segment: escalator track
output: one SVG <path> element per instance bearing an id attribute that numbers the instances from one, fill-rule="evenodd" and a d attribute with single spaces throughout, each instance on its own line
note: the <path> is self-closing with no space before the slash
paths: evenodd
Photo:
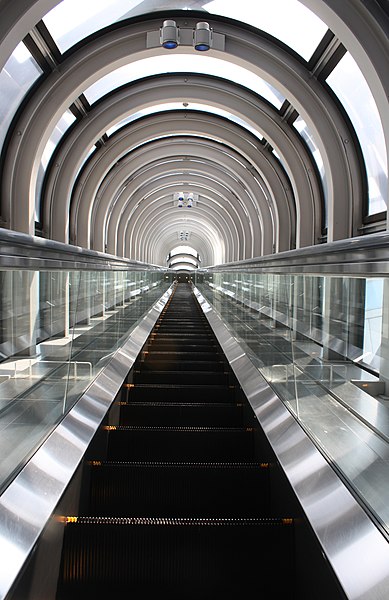
<path id="1" fill-rule="evenodd" d="M 295 598 L 294 519 L 273 513 L 269 460 L 259 452 L 253 418 L 248 424 L 247 409 L 232 371 L 188 284 L 179 282 L 122 388 L 119 423 L 104 427 L 106 449 L 105 460 L 89 460 L 86 479 L 88 502 L 79 515 L 68 517 L 64 532 L 61 566 L 56 600 L 77 600 L 89 595 L 95 598 L 177 599 Z"/>

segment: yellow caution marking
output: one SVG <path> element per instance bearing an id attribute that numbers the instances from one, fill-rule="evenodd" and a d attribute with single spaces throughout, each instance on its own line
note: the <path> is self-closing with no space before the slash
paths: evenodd
<path id="1" fill-rule="evenodd" d="M 67 515 L 65 523 L 66 522 L 67 523 L 73 523 L 77 522 L 78 518 L 77 516 L 68 516 Z"/>

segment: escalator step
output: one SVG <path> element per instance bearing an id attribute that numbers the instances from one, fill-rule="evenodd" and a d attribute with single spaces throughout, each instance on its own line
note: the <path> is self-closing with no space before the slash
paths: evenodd
<path id="1" fill-rule="evenodd" d="M 268 463 L 163 463 L 159 462 L 147 463 L 141 462 L 133 463 L 92 461 L 90 465 L 90 501 L 88 506 L 89 514 L 104 516 L 124 516 L 140 514 L 144 516 L 191 517 L 249 517 L 270 516 L 270 483 Z"/>
<path id="2" fill-rule="evenodd" d="M 211 361 L 216 360 L 226 362 L 223 356 L 218 352 L 209 350 L 205 348 L 195 351 L 183 352 L 177 351 L 173 352 L 165 351 L 154 351 L 150 352 L 146 351 L 141 354 L 140 361 L 156 360 L 173 359 L 183 363 L 189 361 Z"/>
<path id="3" fill-rule="evenodd" d="M 140 402 L 155 401 L 176 403 L 211 402 L 209 403 L 220 402 L 233 402 L 236 395 L 236 388 L 232 386 L 227 388 L 223 385 L 209 386 L 198 385 L 152 384 L 125 384 L 122 389 L 122 400 L 132 402 L 142 401 Z"/>
<path id="4" fill-rule="evenodd" d="M 229 380 L 229 373 L 227 372 L 191 371 L 152 371 L 148 372 L 141 370 L 143 371 L 134 371 L 134 383 L 160 383 L 183 384 L 196 384 L 200 383 L 203 385 L 227 385 Z"/>
<path id="5" fill-rule="evenodd" d="M 182 333 L 184 327 L 188 327 L 191 329 L 195 328 L 204 329 L 209 328 L 209 324 L 207 323 L 206 319 L 202 319 L 198 317 L 190 318 L 186 316 L 172 318 L 172 317 L 165 316 L 159 319 L 155 325 L 156 328 L 164 326 L 169 327 L 173 327 L 181 330 Z"/>
<path id="6" fill-rule="evenodd" d="M 97 599 L 115 598 L 150 599 L 155 597 L 172 600 L 230 600 L 240 598 L 293 598 L 293 565 L 294 527 L 291 519 L 240 519 L 98 518 L 81 517 L 65 525 L 64 550 L 62 561 L 62 578 L 57 595 L 57 600 L 82 599 L 88 594 Z"/>
<path id="7" fill-rule="evenodd" d="M 154 426 L 161 425 L 179 426 L 210 427 L 219 426 L 224 427 L 239 426 L 243 426 L 243 405 L 239 405 L 230 403 L 196 403 L 191 404 L 187 403 L 155 402 L 135 402 L 133 403 L 122 403 L 120 409 L 120 425 L 144 426 L 145 425 Z"/>
<path id="8" fill-rule="evenodd" d="M 195 327 L 191 327 L 187 325 L 179 326 L 175 326 L 168 324 L 159 327 L 153 330 L 153 337 L 154 339 L 170 337 L 177 339 L 181 339 L 185 338 L 190 339 L 195 339 L 197 338 L 202 339 L 207 338 L 211 341 L 215 342 L 215 340 L 212 331 L 210 331 L 206 328 L 200 325 Z"/>
<path id="9" fill-rule="evenodd" d="M 239 387 L 213 332 L 196 302 L 189 286 L 178 284 L 121 391 L 120 426 L 105 426 L 106 461 L 91 461 L 85 464 L 84 516 L 69 518 L 65 525 L 60 574 L 56 600 L 80 600 L 92 595 L 95 600 L 119 599 L 144 600 L 233 600 L 245 598 L 298 600 L 294 594 L 294 520 L 272 518 L 271 470 L 268 463 L 258 461 L 255 430 L 244 426 L 247 408 L 237 403 L 240 393 Z"/>
<path id="10" fill-rule="evenodd" d="M 135 372 L 139 369 L 142 373 L 153 371 L 184 371 L 188 372 L 193 371 L 199 371 L 216 372 L 225 371 L 225 362 L 220 360 L 219 360 L 217 356 L 212 360 L 196 360 L 180 362 L 175 359 L 149 358 L 143 361 L 136 362 L 134 366 Z"/>
<path id="11" fill-rule="evenodd" d="M 171 351 L 171 349 L 178 352 L 181 351 L 199 351 L 215 352 L 221 354 L 220 349 L 213 339 L 208 336 L 182 336 L 174 338 L 172 335 L 164 337 L 157 337 L 150 341 L 150 347 L 153 352 L 160 351 Z"/>
<path id="12" fill-rule="evenodd" d="M 194 351 L 220 351 L 220 349 L 214 340 L 208 336 L 201 337 L 197 335 L 196 337 L 184 337 L 182 336 L 174 338 L 173 336 L 159 336 L 149 341 L 150 347 L 153 351 L 185 351 L 189 352 Z"/>
<path id="13" fill-rule="evenodd" d="M 206 338 L 202 339 L 198 338 L 192 340 L 188 338 L 174 339 L 170 338 L 170 339 L 159 340 L 157 339 L 149 344 L 149 348 L 153 353 L 162 352 L 204 352 L 216 354 L 220 356 L 223 356 L 215 342 Z"/>
<path id="14" fill-rule="evenodd" d="M 174 332 L 170 331 L 162 332 L 152 332 L 150 338 L 150 342 L 161 341 L 177 341 L 184 340 L 192 341 L 197 339 L 201 342 L 210 342 L 217 345 L 214 334 L 212 332 L 202 328 L 197 332 L 184 331 L 182 328 L 179 330 Z"/>
<path id="15" fill-rule="evenodd" d="M 251 461 L 254 456 L 254 448 L 253 429 L 234 428 L 156 427 L 139 428 L 133 427 L 108 428 L 107 454 L 108 460 L 137 461 L 168 461 L 175 462 L 198 461 Z"/>

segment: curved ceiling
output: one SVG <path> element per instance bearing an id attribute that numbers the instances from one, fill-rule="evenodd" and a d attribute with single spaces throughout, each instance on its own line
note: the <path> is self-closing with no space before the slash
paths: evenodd
<path id="1" fill-rule="evenodd" d="M 235 261 L 358 235 L 375 209 L 377 220 L 387 200 L 387 157 L 385 137 L 383 90 L 388 89 L 387 73 L 382 70 L 382 55 L 388 54 L 385 18 L 362 7 L 348 6 L 354 14 L 353 21 L 332 0 L 278 1 L 277 24 L 263 11 L 262 25 L 274 30 L 257 29 L 257 11 L 248 26 L 244 14 L 250 2 L 242 2 L 240 21 L 229 2 L 191 2 L 185 7 L 178 1 L 168 11 L 154 12 L 167 7 L 165 2 L 113 2 L 109 21 L 103 10 L 98 21 L 87 1 L 89 13 L 78 10 L 73 18 L 81 24 L 68 30 L 49 11 L 57 2 L 19 0 L 0 28 L 1 55 L 7 76 L 15 80 L 22 67 L 16 63 L 16 50 L 7 64 L 4 57 L 23 38 L 30 66 L 34 62 L 36 73 L 20 95 L 3 136 L 2 161 L 1 215 L 4 227 L 149 263 L 184 269 Z M 363 138 L 335 79 L 343 60 L 349 56 L 360 64 L 360 76 L 374 107 L 374 164 L 365 151 Z M 212 32 L 211 49 L 198 53 L 193 46 L 193 33 L 198 23 L 206 20 Z M 178 27 L 179 46 L 169 51 L 161 46 L 161 27 L 165 19 L 173 19 Z M 376 35 L 367 44 L 359 29 L 362 17 Z M 172 260 L 171 252 L 183 244 L 192 247 L 197 257 L 183 251 Z M 298 33 L 311 23 L 305 41 Z M 185 199 L 182 207 L 177 204 L 180 193 Z M 187 205 L 188 194 L 193 196 L 192 206 Z"/>

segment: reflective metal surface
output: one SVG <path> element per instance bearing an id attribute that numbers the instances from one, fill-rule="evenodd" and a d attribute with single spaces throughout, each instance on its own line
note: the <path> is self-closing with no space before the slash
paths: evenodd
<path id="1" fill-rule="evenodd" d="M 161 271 L 165 271 L 163 267 L 117 257 L 95 251 L 84 249 L 78 246 L 73 246 L 51 240 L 28 235 L 0 228 L 0 269 L 12 268 L 37 269 L 93 270 L 108 270 L 112 269 L 127 270 L 155 269 Z"/>
<path id="2" fill-rule="evenodd" d="M 213 267 L 203 271 L 208 272 L 221 270 L 225 272 L 231 271 L 267 273 L 297 273 L 353 275 L 384 275 L 389 273 L 389 233 L 384 232 L 347 239 L 321 245 L 311 246 L 262 257 Z"/>
<path id="3" fill-rule="evenodd" d="M 388 543 L 292 415 L 265 380 L 223 322 L 218 314 L 196 287 L 195 293 L 205 314 L 213 329 L 283 469 L 347 597 L 351 600 L 386 600 L 389 596 L 389 547 Z"/>
<path id="4" fill-rule="evenodd" d="M 5 269 L 0 271 L 1 290 L 0 295 L 1 312 L 0 317 L 0 495 L 42 443 L 90 386 L 92 382 L 110 360 L 118 348 L 122 347 L 139 321 L 169 287 L 169 282 L 160 270 L 118 270 L 77 271 Z"/>
<path id="5" fill-rule="evenodd" d="M 0 581 L 0 599 L 5 598 L 11 587 L 81 460 L 86 449 L 127 375 L 171 293 L 171 287 L 153 306 L 134 329 L 124 346 L 117 350 L 108 364 L 92 383 L 86 392 L 47 439 L 20 473 L 0 497 L 0 554 L 1 558 Z"/>
<path id="6" fill-rule="evenodd" d="M 226 325 L 260 373 L 361 504 L 389 540 L 389 447 L 388 440 L 389 402 L 388 371 L 389 362 L 386 320 L 389 287 L 387 277 L 364 277 L 261 273 L 240 271 L 214 271 L 203 276 L 197 284 L 201 292 L 217 311 Z"/>

